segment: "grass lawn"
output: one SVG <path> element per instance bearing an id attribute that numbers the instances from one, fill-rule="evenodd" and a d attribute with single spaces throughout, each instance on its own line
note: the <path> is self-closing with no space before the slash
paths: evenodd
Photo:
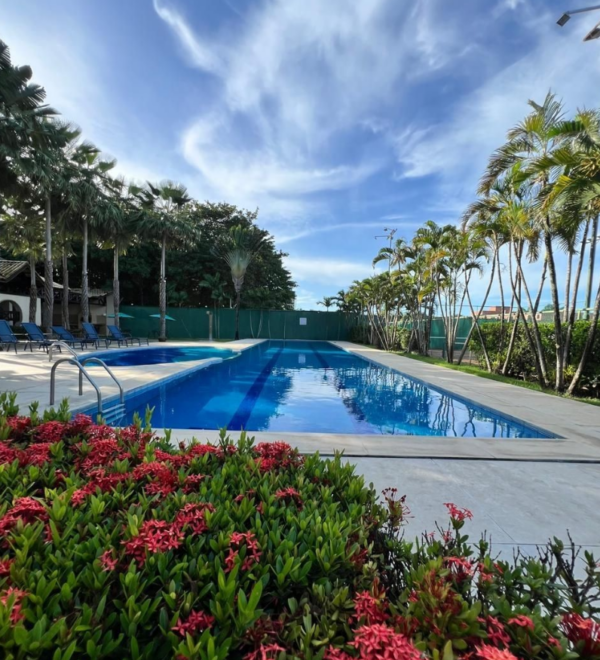
<path id="1" fill-rule="evenodd" d="M 506 383 L 556 396 L 565 396 L 548 389 L 543 389 L 538 383 L 525 381 L 489 372 L 476 366 L 451 364 L 440 358 L 428 357 L 415 354 L 402 353 L 398 352 L 397 354 L 411 359 L 444 367 L 450 369 L 493 380 Z M 600 406 L 600 400 L 592 398 L 570 397 L 563 398 L 569 398 L 596 406 Z"/>

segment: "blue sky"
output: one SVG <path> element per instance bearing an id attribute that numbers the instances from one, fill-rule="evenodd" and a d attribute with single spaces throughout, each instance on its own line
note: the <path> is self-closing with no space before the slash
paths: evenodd
<path id="1" fill-rule="evenodd" d="M 491 151 L 502 143 L 506 130 L 527 112 L 527 98 L 542 99 L 550 88 L 563 98 L 569 111 L 599 103 L 600 44 L 580 41 L 600 16 L 575 17 L 562 29 L 555 24 L 562 11 L 578 6 L 567 0 L 230 0 L 106 0 L 97 3 L 77 0 L 4 0 L 0 6 L 0 37 L 10 45 L 14 62 L 32 64 L 35 79 L 46 87 L 50 103 L 82 128 L 85 136 L 119 161 L 118 171 L 136 180 L 172 179 L 184 183 L 195 197 L 260 209 L 259 223 L 273 233 L 299 286 L 298 307 L 310 308 L 320 298 L 372 273 L 371 259 L 381 245 L 385 226 L 408 238 L 423 221 L 456 222 L 475 194 L 476 184 Z"/>

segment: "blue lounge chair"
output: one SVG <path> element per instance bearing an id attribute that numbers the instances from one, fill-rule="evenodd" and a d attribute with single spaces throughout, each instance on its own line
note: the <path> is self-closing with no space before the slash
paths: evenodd
<path id="1" fill-rule="evenodd" d="M 87 341 L 94 342 L 96 348 L 98 348 L 101 341 L 105 341 L 105 346 L 107 349 L 110 343 L 110 339 L 104 337 L 100 337 L 96 329 L 92 323 L 84 322 L 83 321 L 82 326 L 84 334 L 84 337 Z"/>
<path id="2" fill-rule="evenodd" d="M 37 324 L 28 322 L 22 322 L 21 325 L 27 334 L 28 338 L 28 342 L 25 343 L 25 351 L 28 345 L 32 353 L 34 343 L 37 344 L 37 349 L 43 349 L 47 352 L 49 348 L 54 342 L 56 340 L 51 340 L 47 338 Z M 59 345 L 58 350 L 62 352 Z"/>
<path id="3" fill-rule="evenodd" d="M 123 342 L 127 347 L 129 342 L 133 343 L 133 342 L 137 341 L 140 347 L 143 340 L 148 346 L 150 341 L 146 338 L 132 337 L 130 333 L 122 332 L 117 326 L 113 325 L 107 325 L 107 328 L 113 340 L 117 342 L 119 347 L 120 347 Z"/>
<path id="4" fill-rule="evenodd" d="M 0 320 L 0 346 L 6 345 L 8 349 L 12 345 L 16 355 L 17 351 L 17 345 L 19 342 L 18 338 L 15 336 L 12 329 L 6 320 Z"/>
<path id="5" fill-rule="evenodd" d="M 82 351 L 88 343 L 93 343 L 95 346 L 95 342 L 85 339 L 80 338 L 76 338 L 71 332 L 67 330 L 62 326 L 52 326 L 52 330 L 58 337 L 62 341 L 68 345 L 72 346 L 79 345 Z"/>

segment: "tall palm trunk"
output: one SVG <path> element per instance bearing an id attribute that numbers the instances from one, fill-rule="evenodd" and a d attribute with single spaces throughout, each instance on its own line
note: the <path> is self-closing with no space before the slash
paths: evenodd
<path id="1" fill-rule="evenodd" d="M 45 232 L 46 251 L 44 269 L 44 289 L 43 324 L 45 332 L 51 333 L 52 329 L 54 308 L 53 273 L 52 248 L 52 230 L 51 201 L 50 194 L 46 198 L 45 211 L 46 217 Z"/>
<path id="2" fill-rule="evenodd" d="M 70 330 L 69 298 L 69 283 L 68 260 L 68 253 L 65 245 L 62 252 L 62 268 L 63 274 L 62 281 L 63 285 L 62 300 L 62 324 L 65 329 Z"/>
<path id="3" fill-rule="evenodd" d="M 29 259 L 30 280 L 29 303 L 29 323 L 36 323 L 37 301 L 36 271 L 35 268 L 35 258 L 32 254 Z"/>
<path id="4" fill-rule="evenodd" d="M 575 392 L 585 369 L 594 344 L 600 313 L 600 283 L 596 295 L 595 303 L 585 344 L 582 353 L 579 364 L 567 391 L 570 396 Z"/>
<path id="5" fill-rule="evenodd" d="M 117 239 L 115 246 L 113 258 L 113 268 L 114 272 L 113 277 L 113 296 L 114 318 L 114 323 L 119 329 L 120 325 L 119 311 L 120 307 L 120 292 L 119 269 L 119 243 Z"/>
<path id="6" fill-rule="evenodd" d="M 160 276 L 159 289 L 159 310 L 160 316 L 159 339 L 160 342 L 166 342 L 166 306 L 167 301 L 166 290 L 166 235 L 163 235 L 162 239 L 161 252 Z"/>
<path id="7" fill-rule="evenodd" d="M 460 365 L 468 348 L 473 331 L 476 330 L 481 344 L 488 372 L 492 373 L 492 366 L 483 335 L 479 326 L 478 322 L 482 312 L 485 307 L 495 276 L 496 260 L 496 255 L 494 254 L 492 261 L 491 273 L 487 289 L 482 303 L 477 313 L 475 313 L 468 288 L 468 280 L 465 284 L 467 300 L 472 316 L 473 322 L 464 343 L 458 359 L 458 364 Z"/>
<path id="8" fill-rule="evenodd" d="M 567 315 L 566 317 L 567 325 L 564 346 L 564 358 L 565 366 L 569 364 L 570 352 L 573 330 L 576 318 L 576 305 L 580 279 L 585 255 L 587 238 L 590 224 L 589 217 L 584 226 L 584 229 L 579 256 L 576 269 L 571 300 L 570 308 L 565 310 Z"/>
<path id="9" fill-rule="evenodd" d="M 86 216 L 83 221 L 83 235 L 82 258 L 82 275 L 81 298 L 81 314 L 83 322 L 89 322 L 90 318 L 89 311 L 89 301 L 88 278 L 88 222 Z"/>
<path id="10" fill-rule="evenodd" d="M 543 267 L 539 286 L 538 291 L 532 312 L 533 312 L 534 316 L 538 311 L 544 286 L 547 273 L 548 262 L 545 254 L 544 258 Z"/>
<path id="11" fill-rule="evenodd" d="M 504 289 L 502 277 L 500 257 L 500 247 L 496 241 L 495 246 L 495 256 L 497 268 L 499 285 L 501 306 L 500 325 L 500 341 L 499 354 L 501 354 L 503 350 L 504 342 L 505 310 L 505 302 Z"/>
<path id="12" fill-rule="evenodd" d="M 239 340 L 240 336 L 239 335 L 239 315 L 240 311 L 241 293 L 241 287 L 236 287 L 235 321 L 235 340 Z"/>
<path id="13" fill-rule="evenodd" d="M 544 239 L 546 247 L 550 285 L 553 309 L 554 322 L 555 330 L 554 334 L 555 340 L 556 370 L 555 389 L 561 392 L 564 386 L 564 364 L 563 343 L 562 328 L 555 262 L 554 260 L 550 221 L 547 216 L 545 222 Z"/>
<path id="14" fill-rule="evenodd" d="M 590 249 L 590 252 L 588 264 L 588 277 L 586 291 L 586 319 L 590 319 L 590 314 L 591 298 L 593 279 L 595 260 L 596 247 L 598 227 L 599 218 L 600 216 L 596 215 L 593 220 L 592 225 Z"/>
<path id="15" fill-rule="evenodd" d="M 532 332 L 528 329 L 526 319 L 519 299 L 519 306 L 523 314 L 523 320 L 525 324 L 525 328 L 526 332 L 530 333 L 533 338 L 535 347 L 531 347 L 537 355 L 537 359 L 539 363 L 544 384 L 547 385 L 547 368 L 541 335 L 536 317 L 536 309 L 531 297 L 529 289 L 527 285 L 521 263 L 522 255 L 522 245 L 519 252 L 515 252 L 515 258 L 520 279 L 523 284 L 523 288 L 526 294 L 531 314 Z"/>
<path id="16" fill-rule="evenodd" d="M 565 322 L 567 322 L 569 313 L 570 303 L 571 281 L 572 276 L 573 260 L 573 245 L 569 245 L 568 249 L 567 272 L 566 270 L 565 284 L 564 307 L 562 319 Z"/>

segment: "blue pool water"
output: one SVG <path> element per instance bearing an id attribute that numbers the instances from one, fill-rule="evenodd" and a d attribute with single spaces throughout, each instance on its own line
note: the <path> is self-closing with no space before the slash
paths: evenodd
<path id="1" fill-rule="evenodd" d="M 211 347 L 154 347 L 150 348 L 142 348 L 105 351 L 94 353 L 93 355 L 100 358 L 109 366 L 132 366 L 179 362 L 207 359 L 216 357 L 226 359 L 236 356 L 238 352 L 223 348 Z M 85 354 L 86 357 L 93 354 Z"/>
<path id="2" fill-rule="evenodd" d="M 147 405 L 154 408 L 152 423 L 157 428 L 218 429 L 285 432 L 304 432 L 510 438 L 540 438 L 548 435 L 487 409 L 457 398 L 382 366 L 377 365 L 342 350 L 327 342 L 268 341 L 243 352 L 237 359 L 225 361 L 176 380 L 154 387 L 126 400 L 126 414 L 117 424 L 129 423 L 135 411 L 143 415 Z"/>

